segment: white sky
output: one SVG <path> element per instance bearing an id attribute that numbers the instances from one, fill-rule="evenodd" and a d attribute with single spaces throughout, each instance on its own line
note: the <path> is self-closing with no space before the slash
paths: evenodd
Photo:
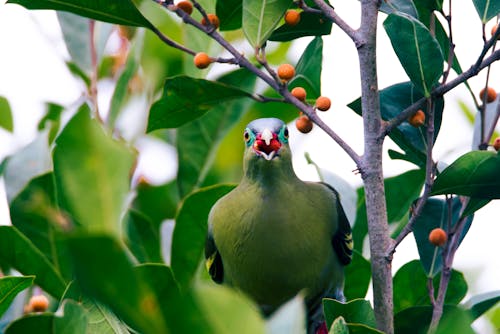
<path id="1" fill-rule="evenodd" d="M 67 55 L 54 13 L 46 11 L 30 12 L 16 5 L 0 5 L 0 96 L 7 97 L 14 112 L 15 131 L 12 135 L 0 129 L 0 160 L 30 142 L 36 133 L 36 127 L 43 111 L 43 103 L 49 101 L 68 106 L 75 102 L 81 94 L 82 88 L 67 70 L 63 62 Z M 358 153 L 362 153 L 362 130 L 360 120 L 346 105 L 359 96 L 359 74 L 357 68 L 357 54 L 351 42 L 338 28 L 334 27 L 332 36 L 325 39 L 325 62 L 323 66 L 323 94 L 332 98 L 332 110 L 322 115 L 329 125 L 352 145 Z M 500 253 L 500 222 L 498 218 L 500 206 L 497 201 L 477 212 L 474 222 L 455 259 L 455 267 L 465 273 L 472 294 L 500 289 L 500 267 L 498 257 Z M 331 170 L 356 186 L 360 184 L 360 179 L 351 172 L 355 167 L 344 152 L 318 129 L 306 136 L 298 133 L 291 128 L 291 144 L 294 151 L 294 164 L 298 175 L 305 179 L 316 179 L 315 170 L 304 162 L 303 153 L 307 150 L 321 167 Z M 441 132 L 436 145 L 434 158 L 449 163 L 471 148 L 472 129 L 458 107 L 458 101 L 463 101 L 473 110 L 473 103 L 463 85 L 446 96 L 446 105 Z M 453 24 L 456 52 L 464 70 L 474 63 L 482 47 L 481 26 L 471 1 L 458 1 L 453 10 Z M 378 39 L 379 88 L 383 88 L 395 83 L 408 80 L 395 55 L 382 27 Z M 171 171 L 160 170 L 157 166 L 165 166 L 172 153 L 165 151 L 164 145 L 144 140 L 139 144 L 144 154 L 139 167 L 152 179 L 160 181 L 173 176 Z M 393 265 L 396 269 L 409 260 L 418 257 L 413 237 L 409 236 L 398 249 Z M 354 26 L 358 25 L 358 1 L 332 1 L 338 13 Z M 384 163 L 386 175 L 395 175 L 412 167 L 405 163 L 388 160 Z M 3 185 L 0 180 L 0 223 L 8 223 L 8 212 Z M 500 92 L 500 61 L 493 66 L 489 84 Z M 476 93 L 484 86 L 485 73 L 468 81 Z M 304 49 L 304 43 L 294 47 L 299 52 Z M 487 333 L 489 329 L 481 327 L 481 333 Z M 492 22 L 485 29 L 489 33 Z M 396 147 L 388 143 L 387 147 Z"/>

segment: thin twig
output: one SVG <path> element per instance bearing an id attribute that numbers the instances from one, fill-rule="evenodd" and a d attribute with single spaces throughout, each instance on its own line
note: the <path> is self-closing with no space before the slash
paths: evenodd
<path id="1" fill-rule="evenodd" d="M 96 118 L 100 123 L 104 123 L 104 121 L 99 113 L 98 100 L 98 91 L 97 87 L 98 77 L 98 59 L 97 52 L 95 44 L 95 20 L 90 20 L 89 23 L 90 52 L 91 64 L 90 85 L 89 90 L 89 98 L 92 103 L 94 107 L 94 114 Z"/>

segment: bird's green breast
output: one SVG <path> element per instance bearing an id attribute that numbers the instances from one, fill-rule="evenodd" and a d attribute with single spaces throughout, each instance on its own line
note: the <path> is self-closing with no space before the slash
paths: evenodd
<path id="1" fill-rule="evenodd" d="M 321 185 L 303 182 L 295 178 L 292 182 L 283 182 L 271 186 L 263 187 L 260 183 L 244 182 L 227 195 L 219 200 L 212 210 L 210 216 L 214 239 L 222 258 L 224 270 L 224 281 L 247 293 L 259 303 L 274 308 L 304 289 L 307 296 L 314 296 L 330 288 L 330 283 L 343 274 L 331 245 L 331 238 L 337 228 L 337 215 L 334 204 L 335 196 Z"/>

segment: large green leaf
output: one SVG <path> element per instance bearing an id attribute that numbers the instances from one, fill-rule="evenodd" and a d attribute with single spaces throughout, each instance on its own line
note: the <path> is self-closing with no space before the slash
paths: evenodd
<path id="1" fill-rule="evenodd" d="M 384 186 L 386 195 L 388 219 L 389 223 L 395 223 L 400 221 L 404 216 L 408 214 L 410 207 L 413 202 L 419 195 L 423 185 L 425 176 L 423 170 L 410 170 L 400 175 L 384 179 Z M 363 245 L 363 241 L 368 232 L 367 223 L 366 208 L 364 188 L 358 188 L 358 206 L 355 223 L 353 229 L 354 248 L 361 252 Z"/>
<path id="2" fill-rule="evenodd" d="M 132 205 L 133 209 L 138 211 L 148 217 L 155 226 L 159 227 L 164 220 L 174 218 L 177 208 L 177 204 L 179 201 L 179 197 L 177 187 L 177 182 L 171 181 L 164 184 L 158 185 L 154 185 L 144 182 L 139 182 L 139 183 L 136 189 L 136 196 L 133 201 Z"/>
<path id="3" fill-rule="evenodd" d="M 500 301 L 500 291 L 496 290 L 498 291 L 493 291 L 474 296 L 467 301 L 464 306 L 469 310 L 473 319 L 476 319 L 482 315 L 494 306 Z"/>
<path id="4" fill-rule="evenodd" d="M 424 168 L 426 159 L 427 137 L 426 133 L 428 128 L 425 125 L 418 128 L 413 127 L 408 122 L 404 122 L 389 133 L 390 138 L 404 151 L 405 155 L 398 154 L 397 158 L 406 160 Z M 387 87 L 380 91 L 380 101 L 382 118 L 387 121 L 392 119 L 412 104 L 423 97 L 423 96 L 415 87 L 411 82 L 403 82 Z M 444 99 L 438 99 L 434 101 L 434 140 L 438 136 L 441 124 L 444 105 Z M 361 101 L 360 98 L 350 103 L 348 106 L 358 114 L 361 115 Z M 396 158 L 393 154 L 391 157 Z"/>
<path id="5" fill-rule="evenodd" d="M 431 305 L 427 286 L 428 279 L 419 260 L 413 260 L 402 266 L 397 272 L 394 277 L 394 312 L 398 312 L 406 308 L 423 305 Z M 452 269 L 451 276 L 447 290 L 445 301 L 446 304 L 452 304 L 456 305 L 463 299 L 467 292 L 467 284 L 462 273 Z M 440 274 L 432 279 L 436 291 L 437 291 L 440 278 Z"/>
<path id="6" fill-rule="evenodd" d="M 418 15 L 416 5 L 412 0 L 393 0 L 388 3 L 383 1 L 380 6 L 379 10 L 387 14 L 396 13 L 401 12 L 399 13 L 404 13 L 414 18 L 418 19 Z M 420 2 L 422 1 L 417 1 Z"/>
<path id="7" fill-rule="evenodd" d="M 228 101 L 225 103 L 219 103 L 211 110 L 200 118 L 183 126 L 178 129 L 176 140 L 177 144 L 179 167 L 177 180 L 180 194 L 183 197 L 193 190 L 203 185 L 203 183 L 211 167 L 221 141 L 228 132 L 247 111 L 248 107 L 252 100 L 248 99 L 239 99 L 232 101 Z M 247 90 L 253 90 L 255 83 L 255 76 L 251 73 L 245 70 L 240 70 L 230 73 L 219 79 L 220 84 L 229 85 Z"/>
<path id="8" fill-rule="evenodd" d="M 301 37 L 310 36 L 316 36 L 327 35 L 331 34 L 332 24 L 331 20 L 325 18 L 315 13 L 301 12 L 300 15 L 300 20 L 298 24 L 291 26 L 285 23 L 274 31 L 269 38 L 270 41 L 290 41 Z"/>
<path id="9" fill-rule="evenodd" d="M 498 175 L 500 171 L 500 154 L 487 151 L 472 151 L 461 156 L 439 174 L 434 183 L 432 194 L 455 194 L 474 197 L 480 199 L 500 199 L 500 179 Z"/>
<path id="10" fill-rule="evenodd" d="M 112 310 L 128 324 L 139 331 L 146 333 L 169 333 L 167 326 L 160 307 L 161 302 L 148 282 L 140 273 L 134 270 L 125 250 L 120 242 L 108 236 L 102 235 L 75 235 L 68 239 L 69 252 L 74 262 L 77 281 L 82 287 L 84 291 L 98 300 L 110 306 Z"/>
<path id="11" fill-rule="evenodd" d="M 120 222 L 129 192 L 129 179 L 134 160 L 132 151 L 119 142 L 112 139 L 95 119 L 91 119 L 88 105 L 83 105 L 77 113 L 70 121 L 57 139 L 53 157 L 58 199 L 61 206 L 82 227 L 87 230 L 120 232 Z"/>
<path id="12" fill-rule="evenodd" d="M 50 294 L 56 298 L 60 298 L 63 294 L 67 284 L 60 274 L 43 253 L 37 248 L 33 244 L 29 239 L 18 231 L 18 229 L 12 226 L 0 226 L 0 264 L 5 264 L 15 269 L 24 275 L 36 275 L 35 283 Z"/>
<path id="13" fill-rule="evenodd" d="M 357 299 L 358 298 L 365 298 L 368 290 L 371 278 L 371 266 L 370 262 L 363 257 L 357 250 L 354 250 L 353 255 L 352 263 L 345 267 L 345 281 L 344 294 L 347 300 Z"/>
<path id="14" fill-rule="evenodd" d="M 234 290 L 227 287 L 210 284 L 198 284 L 194 292 L 200 304 L 202 311 L 210 320 L 216 333 L 225 334 L 239 333 L 244 334 L 255 334 L 264 333 L 264 322 L 257 307 L 248 299 L 243 295 Z"/>
<path id="15" fill-rule="evenodd" d="M 14 334 L 37 333 L 46 333 L 53 334 L 53 327 L 54 315 L 49 313 L 43 313 L 41 314 L 34 314 L 23 317 L 16 320 L 9 324 L 5 331 L 5 334 Z"/>
<path id="16" fill-rule="evenodd" d="M 171 265 L 177 282 L 183 287 L 189 286 L 192 281 L 201 259 L 206 238 L 207 232 L 207 225 L 208 215 L 211 208 L 219 198 L 228 193 L 235 186 L 227 185 L 217 185 L 198 190 L 189 195 L 183 202 L 176 217 L 176 223 L 173 235 Z"/>
<path id="17" fill-rule="evenodd" d="M 303 87 L 307 93 L 307 100 L 312 103 L 321 95 L 321 77 L 323 57 L 323 41 L 321 37 L 316 37 L 307 46 L 297 64 L 296 69 L 296 75 L 290 83 L 289 86 L 290 89 L 299 86 Z"/>
<path id="18" fill-rule="evenodd" d="M 428 199 L 423 208 L 421 213 L 416 220 L 414 224 L 413 232 L 422 264 L 426 273 L 429 277 L 433 277 L 442 270 L 442 247 L 435 246 L 428 241 L 429 233 L 435 228 L 441 228 L 447 230 L 448 222 L 453 228 L 459 220 L 462 204 L 459 198 L 455 196 L 449 204 L 445 199 L 432 198 Z M 459 240 L 462 241 L 469 229 L 474 216 L 468 216 L 462 233 Z M 451 217 L 448 216 L 451 211 Z"/>
<path id="19" fill-rule="evenodd" d="M 287 0 L 243 0 L 242 24 L 245 35 L 250 44 L 255 48 L 259 48 L 263 46 L 274 29 L 278 24 L 285 12 L 291 5 L 291 1 Z"/>
<path id="20" fill-rule="evenodd" d="M 242 10 L 243 6 L 241 0 L 217 0 L 216 5 L 216 14 L 220 20 L 220 28 L 222 31 L 227 30 L 233 30 L 241 28 L 242 24 Z"/>
<path id="21" fill-rule="evenodd" d="M 69 300 L 65 300 L 61 306 L 61 314 L 54 317 L 54 321 L 53 330 L 54 334 L 84 334 L 89 333 L 88 329 L 89 325 L 88 316 L 86 311 L 83 306 L 75 301 Z"/>
<path id="22" fill-rule="evenodd" d="M 395 333 L 425 334 L 428 330 L 432 315 L 432 306 L 417 306 L 408 308 L 396 313 L 394 320 Z M 436 333 L 443 334 L 473 334 L 477 333 L 471 328 L 471 318 L 468 312 L 454 305 L 445 305 L 442 317 L 437 330 Z"/>
<path id="23" fill-rule="evenodd" d="M 372 306 L 368 300 L 361 299 L 357 299 L 344 303 L 338 301 L 334 299 L 323 299 L 323 306 L 328 329 L 337 317 L 342 316 L 347 323 L 362 324 L 375 328 L 376 326 L 375 315 Z"/>
<path id="24" fill-rule="evenodd" d="M 250 96 L 250 94 L 238 88 L 220 82 L 216 82 L 202 79 L 196 79 L 185 76 L 177 76 L 166 80 L 162 97 L 151 106 L 149 117 L 147 131 L 149 132 L 157 129 L 166 128 L 175 128 L 202 116 L 213 107 L 226 103 L 231 100 Z"/>
<path id="25" fill-rule="evenodd" d="M 388 16 L 384 22 L 384 27 L 391 41 L 393 47 L 402 65 L 410 79 L 421 92 L 428 98 L 432 89 L 442 74 L 444 58 L 438 43 L 427 28 L 420 22 L 411 16 L 400 13 L 393 13 Z"/>
<path id="26" fill-rule="evenodd" d="M 31 286 L 34 282 L 35 276 L 5 276 L 0 278 L 0 319 L 3 314 L 8 308 L 18 293 L 27 288 Z"/>
<path id="27" fill-rule="evenodd" d="M 13 130 L 13 120 L 12 113 L 9 102 L 8 101 L 5 97 L 1 96 L 0 97 L 0 128 L 2 128 L 10 132 L 14 131 Z"/>
<path id="28" fill-rule="evenodd" d="M 473 0 L 474 5 L 479 16 L 483 24 L 488 22 L 489 20 L 495 16 L 500 13 L 500 2 L 495 0 Z"/>
<path id="29" fill-rule="evenodd" d="M 149 262 L 154 262 L 159 263 L 163 262 L 161 251 L 160 243 L 159 226 L 155 225 L 146 217 L 140 213 L 134 210 L 129 211 L 125 220 L 125 226 L 127 239 L 126 241 L 129 248 L 138 261 L 142 263 Z"/>
<path id="30" fill-rule="evenodd" d="M 67 256 L 67 250 L 64 242 L 60 237 L 63 230 L 68 228 L 69 223 L 66 217 L 58 210 L 55 197 L 54 181 L 54 177 L 53 173 L 48 173 L 33 179 L 27 186 L 12 202 L 10 206 L 10 215 L 12 224 L 32 242 L 47 258 L 58 272 L 65 278 L 70 280 L 72 276 L 71 265 Z"/>
<path id="31" fill-rule="evenodd" d="M 131 0 L 10 0 L 6 3 L 15 3 L 23 6 L 29 9 L 49 9 L 67 11 L 82 16 L 102 21 L 123 25 L 144 27 L 149 28 L 153 28 L 152 24 L 142 15 Z"/>

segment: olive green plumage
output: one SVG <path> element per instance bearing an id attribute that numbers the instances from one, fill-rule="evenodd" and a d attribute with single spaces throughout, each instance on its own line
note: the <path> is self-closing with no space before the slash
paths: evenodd
<path id="1" fill-rule="evenodd" d="M 344 268 L 351 260 L 352 252 L 351 229 L 340 203 L 337 191 L 323 183 L 304 182 L 297 178 L 293 170 L 286 126 L 280 119 L 257 119 L 250 123 L 245 131 L 244 177 L 235 189 L 217 201 L 209 214 L 209 230 L 205 252 L 208 270 L 214 281 L 232 286 L 244 292 L 258 303 L 265 315 L 269 314 L 300 291 L 304 291 L 310 314 L 318 314 L 323 296 L 343 300 Z"/>

